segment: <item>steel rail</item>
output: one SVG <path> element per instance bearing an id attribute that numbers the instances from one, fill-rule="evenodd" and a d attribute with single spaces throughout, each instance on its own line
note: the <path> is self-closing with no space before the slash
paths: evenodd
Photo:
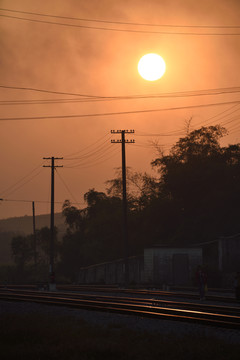
<path id="1" fill-rule="evenodd" d="M 157 297 L 178 298 L 187 298 L 196 300 L 199 299 L 199 295 L 196 293 L 189 293 L 170 291 L 155 290 L 143 289 L 130 289 L 120 288 L 116 286 L 96 285 L 57 285 L 57 290 L 79 291 L 98 292 L 117 293 L 141 295 L 153 296 Z M 206 295 L 206 300 L 213 301 L 229 303 L 237 303 L 236 299 L 232 296 L 224 296 L 209 294 Z M 8 285 L 7 288 L 10 289 L 32 289 L 32 290 L 36 289 L 36 285 Z M 4 285 L 0 285 L 0 290 L 4 288 Z"/>
<path id="2" fill-rule="evenodd" d="M 105 295 L 67 292 L 52 292 L 51 295 L 53 297 L 60 297 L 58 296 L 70 297 L 76 299 L 84 299 L 106 301 L 117 301 L 122 303 L 135 304 L 142 304 L 147 306 L 166 307 L 174 307 L 180 309 L 184 309 L 196 311 L 211 312 L 218 314 L 231 315 L 240 316 L 240 307 L 235 306 L 229 307 L 231 306 L 222 305 L 210 304 L 195 302 L 188 302 L 167 300 L 152 298 L 141 298 Z M 18 290 L 18 293 L 32 295 L 39 294 L 39 291 L 23 290 Z M 7 290 L 11 292 L 15 290 Z M 47 294 L 44 291 L 43 294 Z"/>
<path id="3" fill-rule="evenodd" d="M 202 324 L 210 326 L 221 327 L 240 330 L 240 317 L 231 315 L 219 314 L 208 312 L 165 307 L 150 306 L 144 304 L 122 303 L 118 298 L 113 301 L 105 301 L 89 299 L 82 299 L 70 297 L 70 295 L 63 297 L 59 294 L 61 297 L 55 295 L 39 293 L 31 294 L 15 292 L 8 292 L 0 291 L 0 299 L 7 301 L 21 301 L 58 306 L 70 307 L 77 309 L 82 309 L 94 311 L 101 311 L 112 312 L 121 314 L 152 318 L 178 321 Z"/>
<path id="4" fill-rule="evenodd" d="M 124 289 L 116 287 L 106 287 L 102 286 L 80 285 L 58 285 L 58 290 L 80 291 L 84 290 L 98 292 L 105 292 L 131 294 L 146 295 L 150 296 L 173 297 L 182 298 L 199 299 L 199 294 L 195 293 L 189 293 L 170 291 L 155 290 L 143 289 Z M 225 297 L 218 295 L 214 295 L 206 294 L 206 300 L 210 300 L 214 301 L 225 302 L 236 303 L 236 299 L 233 297 Z"/>

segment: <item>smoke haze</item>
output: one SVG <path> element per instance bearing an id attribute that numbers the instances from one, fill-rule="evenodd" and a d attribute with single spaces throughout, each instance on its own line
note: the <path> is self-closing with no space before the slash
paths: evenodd
<path id="1" fill-rule="evenodd" d="M 149 163 L 157 156 L 152 143 L 157 141 L 165 152 L 184 134 L 186 121 L 192 118 L 191 129 L 206 125 L 222 124 L 229 130 L 229 134 L 224 140 L 227 144 L 238 142 L 240 133 L 239 121 L 240 105 L 231 102 L 239 101 L 239 93 L 178 97 L 165 97 L 103 101 L 102 97 L 129 97 L 133 95 L 148 95 L 181 92 L 196 92 L 204 89 L 207 94 L 212 89 L 239 87 L 240 81 L 239 65 L 240 43 L 239 12 L 240 2 L 232 0 L 175 1 L 169 0 L 124 0 L 120 1 L 104 0 L 64 0 L 40 1 L 33 0 L 9 1 L 0 0 L 0 86 L 0 103 L 1 119 L 20 118 L 30 120 L 1 120 L 1 165 L 0 198 L 12 200 L 45 201 L 36 205 L 36 214 L 50 212 L 50 169 L 41 166 L 50 164 L 41 158 L 52 156 L 66 158 L 57 164 L 65 166 L 56 170 L 56 211 L 61 211 L 61 203 L 66 199 L 83 204 L 83 194 L 91 188 L 101 191 L 105 190 L 105 181 L 114 177 L 115 169 L 121 165 L 120 145 L 111 144 L 110 129 L 135 129 L 137 135 L 128 137 L 135 139 L 136 145 L 127 145 L 127 165 L 137 171 L 146 171 L 154 175 Z M 166 74 L 157 82 L 147 82 L 140 77 L 137 71 L 137 64 L 141 56 L 149 52 L 155 52 L 162 56 L 166 63 Z M 31 203 L 2 201 L 0 205 L 0 218 L 31 214 Z M 65 102 L 65 98 L 78 100 L 84 97 L 67 94 L 80 94 L 88 97 L 86 102 Z M 76 152 L 81 159 L 67 160 L 68 155 Z M 229 102 L 233 104 L 207 107 L 202 105 Z M 60 94 L 26 90 L 27 88 L 64 93 Z M 129 113 L 98 116 L 87 116 L 91 114 L 123 113 Z M 58 100 L 57 103 L 43 103 L 42 100 Z M 142 24 L 165 25 L 169 27 L 149 26 Z M 152 112 L 138 112 L 150 109 L 161 110 Z M 32 14 L 13 12 L 8 10 L 36 13 Z M 34 100 L 42 102 L 32 104 L 26 103 Z M 90 97 L 98 97 L 97 101 L 90 101 Z M 181 110 L 162 110 L 185 107 Z M 66 117 L 70 115 L 81 115 L 81 117 Z M 24 101 L 18 105 L 12 101 Z M 85 19 L 81 21 L 72 18 Z M 23 89 L 5 88 L 16 87 Z"/>

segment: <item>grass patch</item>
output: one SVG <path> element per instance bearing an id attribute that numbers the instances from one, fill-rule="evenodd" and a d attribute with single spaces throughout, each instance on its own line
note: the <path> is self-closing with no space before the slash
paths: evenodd
<path id="1" fill-rule="evenodd" d="M 111 324 L 106 328 L 88 325 L 85 321 L 73 317 L 61 316 L 55 316 L 36 313 L 32 314 L 7 314 L 1 316 L 0 329 L 0 348 L 1 360 L 22 360 L 50 360 L 54 359 L 63 360 L 89 360 L 102 359 L 106 360 L 110 359 L 119 360 L 150 360 L 154 359 L 181 360 L 198 360 L 202 359 L 235 360 L 239 360 L 239 345 L 235 344 L 228 344 L 223 341 L 205 337 L 191 336 L 177 337 L 173 335 L 164 336 L 156 333 L 147 333 L 134 331 L 122 326 L 115 326 Z"/>

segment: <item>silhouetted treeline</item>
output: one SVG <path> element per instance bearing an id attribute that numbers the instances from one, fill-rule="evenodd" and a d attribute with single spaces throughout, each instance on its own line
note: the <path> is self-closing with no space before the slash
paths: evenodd
<path id="1" fill-rule="evenodd" d="M 151 162 L 156 171 L 156 177 L 152 177 L 144 173 L 135 173 L 127 170 L 128 212 L 129 255 L 141 254 L 144 248 L 157 244 L 179 246 L 186 246 L 216 239 L 220 236 L 231 235 L 240 232 L 240 144 L 230 145 L 224 147 L 220 145 L 221 138 L 226 134 L 226 130 L 219 126 L 211 126 L 192 131 L 178 141 L 171 149 L 167 156 L 159 150 L 159 156 Z M 78 268 L 123 257 L 122 224 L 122 185 L 120 172 L 115 179 L 107 181 L 106 193 L 90 189 L 84 196 L 86 207 L 80 211 L 67 200 L 63 203 L 63 213 L 67 227 L 66 233 L 56 247 L 57 277 L 73 281 L 77 279 Z M 47 256 L 47 244 L 43 239 L 39 241 L 42 254 Z M 20 260 L 15 256 L 15 263 Z M 17 266 L 22 266 L 21 261 Z M 32 262 L 32 256 L 31 249 L 30 254 Z M 12 244 L 16 243 L 16 238 Z"/>
<path id="2" fill-rule="evenodd" d="M 49 278 L 49 264 L 50 242 L 50 229 L 46 226 L 41 229 L 36 231 L 35 238 L 33 234 L 27 235 L 17 235 L 12 238 L 11 245 L 12 256 L 15 266 L 5 266 L 0 269 L 0 280 L 9 283 L 14 283 L 23 282 L 27 283 L 44 282 L 48 282 Z M 59 255 L 60 242 L 57 236 L 57 228 L 55 228 L 55 263 L 59 260 L 58 253 Z"/>
<path id="3" fill-rule="evenodd" d="M 146 174 L 128 172 L 128 222 L 130 255 L 140 254 L 145 247 L 157 244 L 163 244 L 177 246 L 186 246 L 215 239 L 220 236 L 231 235 L 240 232 L 240 144 L 224 147 L 220 145 L 220 139 L 226 134 L 226 130 L 219 126 L 211 126 L 192 131 L 178 141 L 171 149 L 167 156 L 159 151 L 159 155 L 151 164 L 157 171 L 157 175 L 154 179 Z M 88 206 L 83 210 L 79 210 L 66 201 L 63 206 L 63 212 L 69 229 L 63 239 L 61 250 L 61 270 L 73 279 L 79 267 L 123 257 L 122 224 L 121 175 L 112 180 L 107 181 L 107 188 L 106 193 L 98 192 L 92 189 L 84 195 Z"/>

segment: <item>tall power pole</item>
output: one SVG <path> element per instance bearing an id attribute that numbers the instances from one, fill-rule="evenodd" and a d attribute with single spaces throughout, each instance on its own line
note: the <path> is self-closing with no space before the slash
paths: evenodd
<path id="1" fill-rule="evenodd" d="M 127 208 L 127 200 L 126 179 L 126 160 L 125 147 L 125 143 L 133 143 L 136 141 L 132 140 L 126 140 L 125 138 L 125 134 L 133 134 L 135 130 L 111 130 L 112 135 L 113 134 L 121 134 L 121 140 L 111 140 L 111 143 L 121 143 L 122 145 L 122 189 L 123 211 L 123 233 L 124 251 L 125 273 L 125 286 L 126 288 L 129 284 L 129 263 L 128 259 L 129 255 L 128 234 Z"/>
<path id="2" fill-rule="evenodd" d="M 35 203 L 36 202 L 32 201 L 32 207 L 33 223 L 33 233 L 34 249 L 34 262 L 35 280 L 36 282 L 37 268 L 37 255 L 36 238 L 36 234 L 35 217 Z"/>
<path id="3" fill-rule="evenodd" d="M 55 235 L 54 222 L 54 174 L 55 168 L 60 167 L 64 167 L 62 166 L 56 166 L 55 164 L 55 160 L 59 160 L 63 159 L 63 157 L 59 158 L 55 157 L 44 157 L 43 159 L 47 160 L 51 160 L 51 165 L 43 165 L 43 167 L 51 167 L 51 211 L 50 230 L 51 234 L 50 243 L 50 256 L 49 277 L 49 290 L 55 290 L 56 288 L 55 278 L 54 265 L 54 239 Z"/>

